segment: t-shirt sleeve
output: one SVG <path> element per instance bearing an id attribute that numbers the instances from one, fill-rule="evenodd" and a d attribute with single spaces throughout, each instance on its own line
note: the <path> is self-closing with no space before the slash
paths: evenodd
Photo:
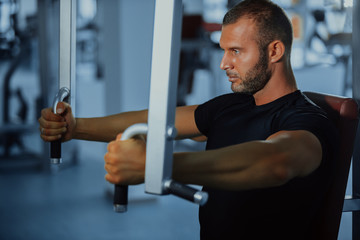
<path id="1" fill-rule="evenodd" d="M 195 111 L 195 121 L 198 128 L 200 132 L 206 136 L 215 117 L 219 108 L 222 105 L 223 99 L 219 97 L 208 101 L 203 104 L 199 105 Z"/>
<path id="2" fill-rule="evenodd" d="M 214 122 L 224 111 L 235 108 L 239 110 L 245 109 L 252 104 L 254 100 L 252 96 L 247 94 L 237 93 L 232 93 L 230 94 L 225 94 L 214 98 L 198 106 L 194 114 L 196 124 L 200 132 L 206 136 L 208 136 L 210 129 L 213 125 Z"/>

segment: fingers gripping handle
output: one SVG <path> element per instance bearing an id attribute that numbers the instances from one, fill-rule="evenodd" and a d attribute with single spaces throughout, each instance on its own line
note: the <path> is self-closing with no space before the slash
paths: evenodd
<path id="1" fill-rule="evenodd" d="M 114 190 L 114 203 L 113 201 L 114 207 L 114 211 L 119 213 L 123 213 L 127 211 L 128 195 L 128 186 L 126 185 L 115 185 Z M 131 138 L 137 135 L 143 134 L 147 134 L 148 128 L 147 124 L 143 124 L 142 123 L 138 124 L 135 124 L 126 129 L 123 134 L 121 138 L 121 140 L 126 140 Z"/>
<path id="2" fill-rule="evenodd" d="M 61 140 L 57 140 L 50 143 L 50 162 L 53 164 L 59 164 L 62 162 L 61 151 Z M 57 114 L 56 113 L 56 108 L 58 103 L 64 101 L 64 99 L 70 96 L 70 91 L 68 88 L 64 87 L 59 90 L 59 91 L 56 95 L 53 102 L 53 113 Z"/>
<path id="3" fill-rule="evenodd" d="M 203 205 L 207 202 L 208 198 L 208 193 L 206 192 L 200 191 L 196 189 L 183 184 L 177 182 L 173 180 L 166 180 L 164 184 L 165 189 L 170 193 L 182 198 L 198 204 L 202 206 Z"/>
<path id="4" fill-rule="evenodd" d="M 164 183 L 164 187 L 166 191 L 170 193 L 198 204 L 203 206 L 207 202 L 208 198 L 208 194 L 207 193 L 190 187 L 172 180 L 166 180 Z M 122 213 L 127 211 L 128 193 L 128 186 L 124 185 L 115 185 L 114 202 L 114 211 L 117 212 Z M 148 130 L 147 124 L 134 124 L 125 130 L 120 140 L 126 140 L 140 134 L 147 134 Z"/>

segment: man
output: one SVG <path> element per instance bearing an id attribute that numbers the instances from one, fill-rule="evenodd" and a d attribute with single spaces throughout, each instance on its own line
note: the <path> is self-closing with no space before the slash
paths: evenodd
<path id="1" fill-rule="evenodd" d="M 178 131 L 178 138 L 193 138 L 199 140 L 207 140 L 206 151 L 174 154 L 173 179 L 184 183 L 202 185 L 209 194 L 209 202 L 200 209 L 201 239 L 314 239 L 318 210 L 321 205 L 332 173 L 336 134 L 334 128 L 322 110 L 310 102 L 297 88 L 295 79 L 290 64 L 290 55 L 292 40 L 292 31 L 291 24 L 281 8 L 269 1 L 263 0 L 246 0 L 233 7 L 224 17 L 220 46 L 225 51 L 220 67 L 225 70 L 230 82 L 233 93 L 217 97 L 199 106 L 177 107 L 175 124 Z M 73 138 L 100 141 L 111 141 L 118 134 L 134 123 L 147 121 L 147 111 L 128 112 L 102 118 L 82 119 L 74 119 L 71 114 L 71 108 L 64 103 L 60 103 L 57 108 L 58 115 L 51 114 L 51 109 L 44 109 L 40 121 L 41 136 L 46 142 L 61 138 L 65 141 Z M 120 142 L 121 133 L 115 141 L 110 142 L 105 157 L 106 180 L 112 183 L 129 185 L 142 183 L 144 179 L 145 159 L 146 154 L 144 141 L 133 139 Z"/>

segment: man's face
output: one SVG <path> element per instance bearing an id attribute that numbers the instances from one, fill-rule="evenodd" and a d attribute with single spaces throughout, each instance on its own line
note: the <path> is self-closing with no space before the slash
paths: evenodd
<path id="1" fill-rule="evenodd" d="M 225 70 L 230 82 L 232 83 L 231 88 L 233 92 L 238 92 L 254 94 L 263 88 L 267 83 L 271 77 L 271 73 L 268 69 L 268 60 L 267 51 L 260 51 L 256 39 L 256 28 L 251 20 L 247 19 L 239 19 L 236 23 L 223 26 L 220 42 L 220 46 L 224 51 L 224 55 L 221 62 L 220 68 Z"/>

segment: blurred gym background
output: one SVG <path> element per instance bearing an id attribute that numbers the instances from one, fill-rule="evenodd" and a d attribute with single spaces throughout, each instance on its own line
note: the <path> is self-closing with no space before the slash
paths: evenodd
<path id="1" fill-rule="evenodd" d="M 186 239 L 199 239 L 199 232 L 197 206 L 172 196 L 154 196 L 143 193 L 143 184 L 129 189 L 129 211 L 121 216 L 112 211 L 112 186 L 104 180 L 103 156 L 106 151 L 106 144 L 73 140 L 63 145 L 63 164 L 57 168 L 49 165 L 49 144 L 40 140 L 37 120 L 42 108 L 50 106 L 57 91 L 58 72 L 59 0 L 0 0 L 0 239 Z M 77 31 L 76 117 L 97 117 L 124 111 L 146 109 L 148 105 L 154 6 L 155 0 L 77 0 Z M 352 72 L 352 41 L 354 0 L 273 0 L 285 9 L 294 26 L 294 41 L 292 55 L 292 63 L 300 90 L 315 91 L 353 97 Z M 177 105 L 199 104 L 215 96 L 230 92 L 230 86 L 223 71 L 219 67 L 223 51 L 218 48 L 222 18 L 226 11 L 239 1 L 233 0 L 183 0 L 184 7 L 180 68 Z M 352 239 L 352 213 L 343 213 L 339 237 L 340 240 Z M 185 140 L 174 143 L 176 151 L 190 151 L 204 149 L 204 144 Z M 347 194 L 351 195 L 352 177 L 350 173 Z"/>

